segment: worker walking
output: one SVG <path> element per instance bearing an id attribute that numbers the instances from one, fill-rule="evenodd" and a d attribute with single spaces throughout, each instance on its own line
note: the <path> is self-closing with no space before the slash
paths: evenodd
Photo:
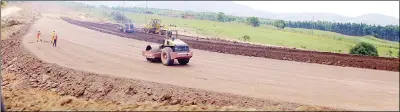
<path id="1" fill-rule="evenodd" d="M 40 39 L 41 43 L 42 41 L 40 38 L 41 34 L 40 31 L 38 31 L 37 36 L 37 41 L 38 43 Z"/>
<path id="2" fill-rule="evenodd" d="M 51 35 L 52 35 L 52 39 L 51 42 L 53 45 L 54 39 L 56 35 L 55 31 L 53 31 Z"/>
<path id="3" fill-rule="evenodd" d="M 53 39 L 53 47 L 56 47 L 57 39 L 58 38 L 57 34 L 56 34 Z"/>

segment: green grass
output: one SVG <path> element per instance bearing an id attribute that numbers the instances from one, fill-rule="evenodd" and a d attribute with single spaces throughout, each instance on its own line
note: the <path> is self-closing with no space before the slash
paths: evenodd
<path id="1" fill-rule="evenodd" d="M 154 15 L 146 15 L 148 20 L 154 18 L 162 20 L 162 24 L 168 25 L 169 24 L 174 24 L 178 27 L 206 36 L 211 37 L 215 37 L 233 39 L 237 39 L 245 35 L 249 35 L 252 39 L 248 42 L 282 46 L 300 48 L 309 50 L 313 50 L 327 52 L 348 53 L 351 47 L 355 46 L 357 43 L 362 41 L 370 43 L 377 47 L 379 56 L 388 57 L 398 57 L 399 47 L 399 43 L 380 39 L 369 36 L 364 37 L 348 36 L 332 32 L 316 30 L 305 29 L 295 28 L 286 28 L 282 30 L 279 30 L 272 26 L 263 25 L 259 27 L 252 27 L 243 23 L 231 22 L 221 22 L 202 20 L 185 19 Z M 126 16 L 131 19 L 137 24 L 145 24 L 145 14 L 133 13 L 129 12 L 125 12 Z M 104 13 L 110 14 L 112 10 L 108 9 L 104 10 L 99 8 L 92 8 L 90 12 L 93 16 L 110 19 L 111 18 Z M 83 8 L 77 9 L 78 10 L 89 12 L 88 8 Z M 389 51 L 392 51 L 392 55 L 389 54 Z"/>

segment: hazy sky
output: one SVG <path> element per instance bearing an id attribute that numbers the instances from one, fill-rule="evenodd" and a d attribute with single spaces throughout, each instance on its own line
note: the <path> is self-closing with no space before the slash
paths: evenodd
<path id="1" fill-rule="evenodd" d="M 372 13 L 376 13 L 394 17 L 398 19 L 399 17 L 399 1 L 233 1 L 236 3 L 254 8 L 255 9 L 266 11 L 280 13 L 290 13 L 313 12 L 334 13 L 338 14 L 353 17 L 359 16 L 365 14 Z M 114 6 L 123 4 L 123 1 L 91 1 L 89 2 L 108 5 Z M 131 6 L 135 6 L 135 2 L 146 2 L 144 1 L 127 1 L 126 5 Z"/>
<path id="2" fill-rule="evenodd" d="M 325 12 L 336 13 L 342 15 L 353 17 L 363 15 L 361 14 L 374 13 L 383 14 L 389 16 L 396 17 L 394 18 L 399 18 L 399 1 L 233 1 L 236 3 L 249 6 L 255 9 L 266 11 L 282 13 L 288 13 L 311 12 Z"/>

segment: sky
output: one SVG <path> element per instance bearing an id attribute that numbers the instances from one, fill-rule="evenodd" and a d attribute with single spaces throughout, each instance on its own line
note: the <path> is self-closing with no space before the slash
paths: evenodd
<path id="1" fill-rule="evenodd" d="M 330 13 L 334 13 L 346 16 L 353 17 L 359 16 L 365 14 L 372 13 L 376 13 L 394 17 L 399 19 L 399 1 L 234 1 L 235 3 L 248 6 L 254 9 L 278 13 L 292 13 L 313 12 Z M 95 2 L 99 4 L 104 4 L 113 6 L 123 4 L 123 1 L 89 1 L 91 2 Z M 127 6 L 136 6 L 132 2 L 130 3 L 126 3 Z M 134 2 L 139 2 L 138 0 Z M 145 1 L 140 1 L 143 2 Z"/>
<path id="2" fill-rule="evenodd" d="M 292 13 L 311 12 L 315 12 L 334 13 L 347 16 L 354 17 L 370 13 L 376 13 L 394 17 L 398 19 L 399 17 L 399 1 L 234 1 L 235 3 L 251 7 L 255 9 L 272 12 L 281 13 Z"/>

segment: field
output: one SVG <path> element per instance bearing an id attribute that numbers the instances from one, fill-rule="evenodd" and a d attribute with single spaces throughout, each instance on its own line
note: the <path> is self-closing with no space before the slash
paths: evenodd
<path id="1" fill-rule="evenodd" d="M 243 23 L 231 22 L 221 22 L 202 20 L 187 19 L 168 17 L 164 16 L 139 14 L 140 13 L 123 12 L 128 18 L 133 20 L 138 25 L 143 25 L 145 21 L 153 18 L 160 19 L 166 25 L 173 24 L 180 28 L 182 28 L 191 33 L 197 35 L 214 38 L 223 38 L 233 40 L 240 40 L 241 36 L 248 35 L 252 38 L 248 41 L 252 43 L 272 45 L 298 48 L 302 49 L 320 51 L 325 52 L 348 53 L 351 47 L 362 41 L 370 43 L 377 47 L 379 56 L 386 57 L 398 57 L 399 47 L 399 43 L 380 39 L 369 36 L 361 37 L 341 35 L 337 33 L 325 31 L 294 28 L 287 28 L 280 30 L 272 26 L 263 25 L 260 27 L 252 27 Z M 112 19 L 109 15 L 113 10 L 105 8 L 84 8 L 75 6 L 75 9 L 83 10 L 96 17 Z"/>

